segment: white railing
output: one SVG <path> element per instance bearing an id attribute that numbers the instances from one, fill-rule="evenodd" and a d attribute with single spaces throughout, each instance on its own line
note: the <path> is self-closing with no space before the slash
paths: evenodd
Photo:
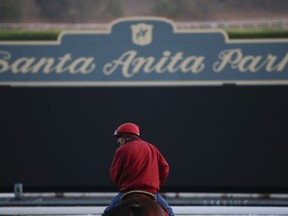
<path id="1" fill-rule="evenodd" d="M 270 215 L 278 215 L 276 216 L 288 215 L 288 207 L 241 207 L 225 206 L 227 207 L 219 206 L 171 206 L 176 216 L 193 215 L 216 215 L 220 216 L 221 215 L 225 216 L 230 215 L 263 215 L 261 216 Z M 30 215 L 28 216 L 36 215 L 51 215 L 55 216 L 57 215 L 61 216 L 66 215 L 74 215 L 72 216 L 81 215 L 89 215 L 98 216 L 102 214 L 105 208 L 106 207 L 101 206 L 97 207 L 58 207 L 53 206 L 49 207 L 0 207 L 0 215 L 23 215 L 21 216 Z"/>

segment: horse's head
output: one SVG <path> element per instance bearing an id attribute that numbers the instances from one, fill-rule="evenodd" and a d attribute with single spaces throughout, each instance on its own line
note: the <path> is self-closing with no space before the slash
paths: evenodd
<path id="1" fill-rule="evenodd" d="M 149 198 L 143 198 L 145 197 L 137 198 L 132 197 L 126 199 L 122 201 L 116 206 L 108 213 L 108 216 L 163 216 L 165 215 L 163 210 L 159 205 L 158 203 L 153 200 Z"/>

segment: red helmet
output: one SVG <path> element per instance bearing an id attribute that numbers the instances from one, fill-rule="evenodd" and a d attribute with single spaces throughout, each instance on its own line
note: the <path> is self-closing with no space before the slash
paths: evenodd
<path id="1" fill-rule="evenodd" d="M 120 136 L 131 135 L 135 135 L 140 136 L 140 132 L 139 128 L 136 124 L 130 123 L 125 123 L 121 125 L 120 125 L 114 133 L 114 136 Z"/>

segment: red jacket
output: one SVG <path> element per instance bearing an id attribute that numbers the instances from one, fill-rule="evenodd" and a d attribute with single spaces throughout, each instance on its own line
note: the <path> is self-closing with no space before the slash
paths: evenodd
<path id="1" fill-rule="evenodd" d="M 157 193 L 160 189 L 160 185 L 164 184 L 169 172 L 169 166 L 164 158 L 157 148 L 153 145 L 140 139 L 129 141 L 117 149 L 110 170 L 110 174 L 113 182 L 117 184 L 120 191 L 140 190 L 144 190 L 153 193 Z"/>

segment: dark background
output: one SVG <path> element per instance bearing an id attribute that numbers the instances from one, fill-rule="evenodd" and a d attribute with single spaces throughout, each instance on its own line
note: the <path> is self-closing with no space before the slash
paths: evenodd
<path id="1" fill-rule="evenodd" d="M 288 86 L 231 86 L 203 87 L 61 87 L 57 88 L 39 87 L 20 88 L 0 87 L 0 191 L 12 191 L 14 183 L 19 182 L 23 183 L 25 191 L 54 192 L 85 191 L 89 192 L 102 191 L 117 191 L 110 179 L 108 171 L 118 144 L 112 134 L 119 124 L 126 122 L 134 122 L 140 126 L 142 138 L 156 145 L 170 164 L 170 174 L 162 191 L 189 192 L 288 192 L 288 174 L 287 170 L 288 160 L 288 104 L 287 100 Z"/>

